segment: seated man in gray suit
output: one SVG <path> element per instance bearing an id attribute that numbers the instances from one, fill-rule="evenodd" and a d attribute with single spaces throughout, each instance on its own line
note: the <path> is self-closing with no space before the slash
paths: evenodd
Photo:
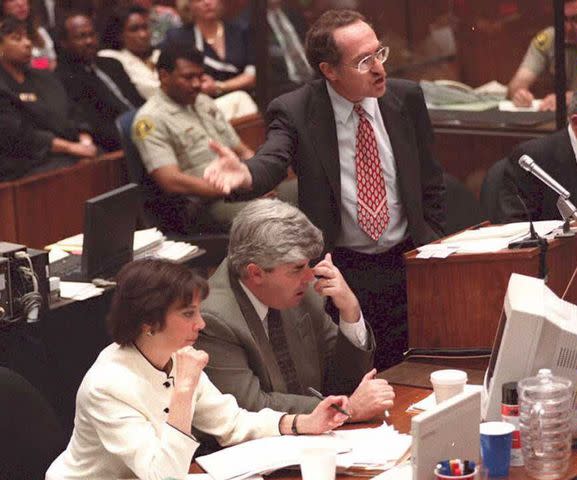
<path id="1" fill-rule="evenodd" d="M 372 368 L 375 344 L 371 329 L 364 320 L 358 301 L 329 255 L 312 268 L 308 261 L 319 256 L 323 249 L 322 232 L 312 224 L 300 210 L 279 200 L 261 199 L 250 204 L 239 213 L 232 224 L 228 255 L 210 280 L 210 294 L 201 307 L 206 326 L 198 340 L 198 347 L 210 354 L 210 361 L 205 371 L 220 390 L 234 395 L 241 407 L 254 411 L 267 407 L 297 414 L 311 412 L 320 401 L 308 392 L 307 387 L 313 387 L 326 395 L 336 393 L 350 395 L 351 421 L 364 421 L 382 413 L 393 405 L 394 392 L 386 380 L 375 378 L 376 370 Z M 329 297 L 339 312 L 339 325 L 335 324 L 324 310 L 325 297 Z"/>

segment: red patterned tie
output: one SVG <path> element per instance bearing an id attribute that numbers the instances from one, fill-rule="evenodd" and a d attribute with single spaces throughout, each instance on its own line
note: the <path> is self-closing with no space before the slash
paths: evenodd
<path id="1" fill-rule="evenodd" d="M 355 104 L 354 110 L 360 118 L 356 138 L 356 149 L 355 160 L 357 180 L 357 217 L 359 226 L 375 241 L 379 239 L 389 223 L 389 214 L 386 195 L 386 188 L 374 131 L 370 123 L 365 116 L 365 111 L 361 105 Z"/>

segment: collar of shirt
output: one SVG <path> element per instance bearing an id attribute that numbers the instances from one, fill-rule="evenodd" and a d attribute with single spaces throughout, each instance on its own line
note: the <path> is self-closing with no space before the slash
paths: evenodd
<path id="1" fill-rule="evenodd" d="M 244 284 L 240 279 L 239 283 L 242 288 L 251 302 L 259 318 L 263 324 L 265 320 L 268 313 L 269 307 L 260 301 Z M 266 329 L 265 327 L 265 331 L 269 331 Z"/>
<path id="2" fill-rule="evenodd" d="M 333 109 L 336 121 L 342 124 L 346 124 L 349 120 L 355 104 L 337 93 L 327 80 L 326 85 Z M 374 120 L 376 115 L 376 110 L 378 107 L 378 102 L 376 98 L 370 97 L 366 97 L 359 102 L 367 114 Z"/>
<path id="3" fill-rule="evenodd" d="M 571 125 L 571 123 L 570 122 L 567 128 L 568 128 L 568 130 L 570 141 L 572 148 L 576 160 L 577 162 L 577 137 L 575 134 Z"/>
<path id="4" fill-rule="evenodd" d="M 168 113 L 172 114 L 190 109 L 192 107 L 189 105 L 182 105 L 176 102 L 170 97 L 161 89 L 158 89 L 157 94 L 163 105 L 164 110 Z"/>

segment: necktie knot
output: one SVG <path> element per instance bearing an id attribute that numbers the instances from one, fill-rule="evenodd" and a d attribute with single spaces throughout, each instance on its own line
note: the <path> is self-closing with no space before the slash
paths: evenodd
<path id="1" fill-rule="evenodd" d="M 354 106 L 354 110 L 357 115 L 361 118 L 364 118 L 366 113 L 362 105 L 360 104 L 355 104 Z"/>

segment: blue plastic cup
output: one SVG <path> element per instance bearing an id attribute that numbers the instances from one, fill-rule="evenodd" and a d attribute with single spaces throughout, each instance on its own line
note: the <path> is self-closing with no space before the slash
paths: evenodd
<path id="1" fill-rule="evenodd" d="M 480 434 L 481 452 L 483 464 L 487 470 L 490 477 L 496 477 L 507 476 L 509 472 L 510 461 L 512 440 L 512 434 L 515 428 L 513 425 L 505 422 L 487 422 L 480 425 Z"/>

